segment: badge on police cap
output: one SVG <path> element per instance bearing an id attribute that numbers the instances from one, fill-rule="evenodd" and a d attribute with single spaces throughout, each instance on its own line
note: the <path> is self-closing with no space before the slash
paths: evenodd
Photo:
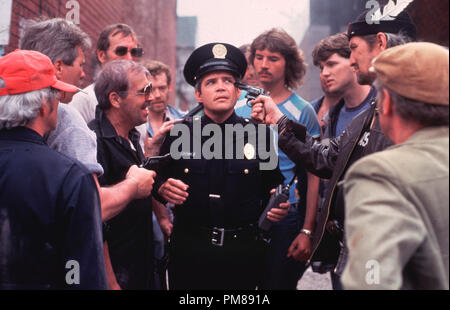
<path id="1" fill-rule="evenodd" d="M 244 155 L 247 160 L 251 160 L 256 158 L 255 157 L 256 153 L 255 148 L 252 144 L 248 143 L 244 146 Z"/>
<path id="2" fill-rule="evenodd" d="M 215 58 L 220 59 L 225 59 L 228 52 L 226 47 L 222 44 L 217 44 L 213 47 L 212 51 Z"/>

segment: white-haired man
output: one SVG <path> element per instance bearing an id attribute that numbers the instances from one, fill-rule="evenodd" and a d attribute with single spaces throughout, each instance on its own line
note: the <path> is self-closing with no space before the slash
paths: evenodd
<path id="1" fill-rule="evenodd" d="M 96 185 L 91 173 L 79 162 L 50 149 L 42 137 L 56 127 L 58 100 L 61 92 L 70 93 L 76 92 L 78 88 L 57 80 L 52 62 L 48 57 L 38 52 L 18 50 L 0 59 L 0 154 L 0 219 L 1 239 L 0 256 L 0 289 L 107 289 L 107 284 L 103 255 L 100 201 Z"/>

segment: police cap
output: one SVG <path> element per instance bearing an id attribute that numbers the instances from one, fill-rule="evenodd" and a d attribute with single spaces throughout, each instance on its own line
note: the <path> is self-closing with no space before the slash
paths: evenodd
<path id="1" fill-rule="evenodd" d="M 242 78 L 245 74 L 247 67 L 247 62 L 243 53 L 237 48 L 229 44 L 223 43 L 210 43 L 198 48 L 191 54 L 186 63 L 184 69 L 184 76 L 186 80 L 190 85 L 195 86 L 198 80 L 207 73 L 215 71 L 226 71 L 231 73 L 238 78 Z"/>

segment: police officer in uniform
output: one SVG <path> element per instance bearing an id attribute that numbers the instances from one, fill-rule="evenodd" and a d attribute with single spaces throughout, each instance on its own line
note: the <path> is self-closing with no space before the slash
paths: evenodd
<path id="1" fill-rule="evenodd" d="M 278 167 L 278 159 L 275 154 L 275 165 L 269 169 L 270 157 L 265 159 L 259 147 L 275 150 L 269 146 L 270 130 L 266 127 L 258 128 L 257 124 L 250 120 L 238 117 L 234 112 L 234 107 L 241 93 L 236 85 L 246 72 L 247 63 L 245 57 L 239 49 L 231 45 L 223 43 L 212 43 L 201 47 L 194 51 L 185 65 L 184 74 L 186 81 L 195 88 L 196 99 L 205 107 L 203 117 L 186 118 L 181 124 L 177 124 L 172 131 L 176 136 L 167 135 L 159 153 L 163 155 L 170 153 L 172 158 L 181 157 L 159 171 L 155 182 L 154 193 L 158 200 L 175 204 L 174 215 L 174 225 L 170 243 L 169 280 L 169 289 L 255 289 L 258 284 L 258 278 L 262 273 L 260 265 L 263 260 L 265 242 L 258 237 L 257 222 L 270 197 L 270 191 L 283 182 L 283 177 Z M 285 217 L 290 203 L 283 203 L 269 212 L 267 218 L 275 223 Z M 229 129 L 233 126 L 249 126 L 254 129 L 239 135 L 238 129 L 230 134 Z M 232 150 L 232 157 L 224 155 Z M 259 139 L 264 133 L 266 139 Z M 184 147 L 180 141 L 187 143 Z"/>

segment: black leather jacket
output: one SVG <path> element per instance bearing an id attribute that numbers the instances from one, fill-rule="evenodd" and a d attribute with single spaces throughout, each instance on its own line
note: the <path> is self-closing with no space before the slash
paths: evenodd
<path id="1" fill-rule="evenodd" d="M 362 156 L 365 156 L 375 152 L 383 150 L 393 144 L 381 131 L 376 113 L 376 101 L 373 100 L 370 107 L 359 115 L 355 117 L 341 136 L 330 140 L 328 145 L 320 143 L 306 133 L 306 128 L 300 124 L 292 122 L 288 123 L 287 129 L 280 137 L 279 142 L 279 146 L 288 156 L 293 161 L 298 165 L 302 165 L 310 172 L 324 179 L 330 179 L 329 186 L 326 193 L 326 198 L 318 215 L 312 241 L 312 253 L 311 257 L 313 257 L 325 233 L 325 229 L 330 213 L 330 207 L 337 194 L 338 183 L 343 177 L 349 165 L 350 158 L 363 134 L 364 129 L 370 127 L 370 134 L 368 142 L 364 149 Z M 333 260 L 337 259 L 338 251 L 331 250 L 334 256 Z M 335 211 L 343 214 L 343 210 L 335 210 Z M 333 248 L 340 246 L 335 244 Z"/>

